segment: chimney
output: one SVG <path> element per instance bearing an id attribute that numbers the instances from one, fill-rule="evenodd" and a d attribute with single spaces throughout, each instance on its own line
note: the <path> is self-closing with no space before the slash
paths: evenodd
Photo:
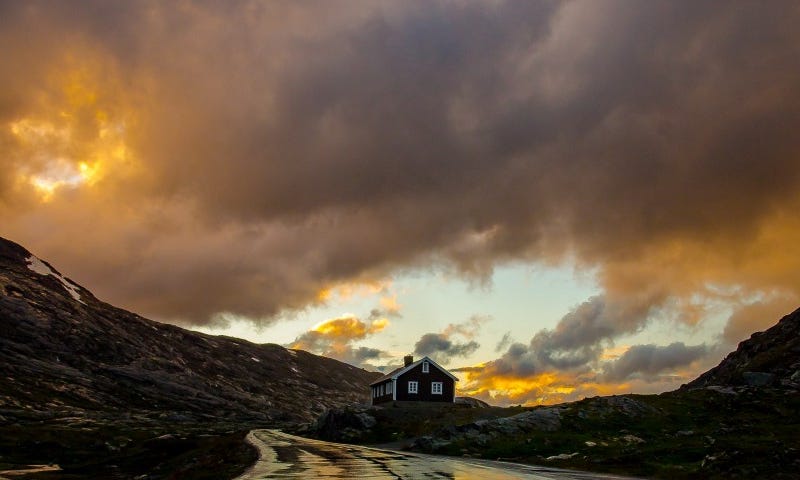
<path id="1" fill-rule="evenodd" d="M 413 356 L 411 355 L 406 355 L 404 358 L 404 366 L 408 366 L 413 363 Z"/>

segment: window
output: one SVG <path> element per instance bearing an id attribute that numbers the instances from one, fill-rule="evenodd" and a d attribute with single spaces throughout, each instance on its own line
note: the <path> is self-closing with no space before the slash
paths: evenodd
<path id="1" fill-rule="evenodd" d="M 380 385 L 379 390 L 379 396 L 383 396 L 384 394 L 384 385 Z"/>
<path id="2" fill-rule="evenodd" d="M 376 387 L 372 387 L 372 398 L 376 398 L 377 396 L 377 389 Z"/>
<path id="3" fill-rule="evenodd" d="M 431 393 L 433 394 L 437 394 L 441 395 L 443 392 L 443 383 L 441 382 L 432 382 L 431 387 Z"/>
<path id="4" fill-rule="evenodd" d="M 424 361 L 422 365 L 422 372 L 425 373 L 429 373 L 429 363 L 428 361 Z"/>
<path id="5" fill-rule="evenodd" d="M 418 393 L 418 382 L 416 381 L 409 381 L 408 384 L 408 393 L 410 394 L 414 394 Z"/>
<path id="6" fill-rule="evenodd" d="M 390 394 L 392 393 L 393 383 L 387 383 L 386 386 L 386 394 Z"/>

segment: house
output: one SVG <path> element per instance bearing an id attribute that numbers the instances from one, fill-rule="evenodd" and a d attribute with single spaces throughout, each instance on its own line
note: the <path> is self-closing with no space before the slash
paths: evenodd
<path id="1" fill-rule="evenodd" d="M 371 383 L 371 396 L 372 404 L 395 401 L 455 402 L 455 383 L 458 379 L 427 356 L 415 362 L 412 356 L 405 356 L 404 361 L 404 366 L 395 370 Z"/>

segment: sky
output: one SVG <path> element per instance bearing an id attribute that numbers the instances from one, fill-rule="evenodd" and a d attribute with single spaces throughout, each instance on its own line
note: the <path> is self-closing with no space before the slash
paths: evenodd
<path id="1" fill-rule="evenodd" d="M 800 5 L 793 1 L 748 2 L 598 0 L 570 1 L 281 1 L 0 1 L 0 235 L 20 243 L 104 300 L 153 319 L 201 331 L 304 349 L 383 372 L 402 363 L 403 354 L 428 355 L 460 376 L 459 392 L 502 405 L 552 403 L 595 395 L 670 391 L 720 361 L 740 341 L 770 326 L 800 305 L 800 37 Z"/>

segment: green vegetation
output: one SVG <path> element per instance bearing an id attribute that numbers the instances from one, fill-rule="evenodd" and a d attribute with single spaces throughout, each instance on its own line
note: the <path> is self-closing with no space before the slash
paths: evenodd
<path id="1" fill-rule="evenodd" d="M 800 438 L 797 434 L 800 408 L 800 394 L 781 391 L 742 389 L 735 393 L 722 393 L 710 390 L 679 391 L 656 395 L 634 395 L 626 396 L 645 406 L 652 407 L 652 411 L 632 415 L 620 410 L 598 407 L 596 399 L 588 399 L 563 406 L 561 416 L 561 428 L 556 431 L 533 430 L 512 435 L 492 434 L 485 429 L 479 434 L 457 436 L 433 449 L 438 453 L 480 457 L 595 471 L 659 478 L 681 479 L 698 478 L 797 478 L 800 470 Z M 562 455 L 562 459 L 547 458 Z"/>

